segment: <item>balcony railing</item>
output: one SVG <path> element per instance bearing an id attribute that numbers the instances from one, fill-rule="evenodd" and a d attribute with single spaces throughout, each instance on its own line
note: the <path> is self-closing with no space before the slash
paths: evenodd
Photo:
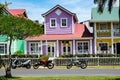
<path id="1" fill-rule="evenodd" d="M 110 30 L 97 30 L 97 37 L 110 37 L 111 35 L 111 34 Z"/>
<path id="2" fill-rule="evenodd" d="M 118 30 L 117 30 L 113 32 L 114 37 L 120 37 L 120 31 Z"/>
<path id="3" fill-rule="evenodd" d="M 109 30 L 97 30 L 97 37 L 111 37 L 111 31 Z M 120 37 L 120 31 L 116 30 L 113 31 L 113 36 L 116 37 Z"/>

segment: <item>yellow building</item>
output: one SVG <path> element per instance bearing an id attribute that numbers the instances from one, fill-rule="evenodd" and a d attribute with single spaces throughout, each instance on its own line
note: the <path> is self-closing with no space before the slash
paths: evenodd
<path id="1" fill-rule="evenodd" d="M 91 17 L 92 15 L 92 19 L 89 21 L 93 24 L 94 28 L 93 26 L 94 31 L 93 29 L 94 33 L 94 53 L 96 54 L 100 53 L 98 54 L 102 53 L 113 54 L 120 54 L 120 29 L 119 14 L 119 8 L 117 7 L 113 7 L 111 13 L 107 11 L 109 10 L 106 7 L 103 12 L 102 14 L 101 12 L 101 14 L 97 12 L 97 8 L 93 8 L 92 10 Z"/>

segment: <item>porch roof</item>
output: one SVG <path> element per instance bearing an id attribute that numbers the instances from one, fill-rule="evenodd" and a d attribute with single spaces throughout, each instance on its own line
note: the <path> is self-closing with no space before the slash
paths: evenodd
<path id="1" fill-rule="evenodd" d="M 91 38 L 92 40 L 92 35 L 84 25 L 85 24 L 75 24 L 74 27 L 74 34 L 43 34 L 38 36 L 30 37 L 29 37 L 24 40 L 29 41 L 33 41 L 36 40 L 34 41 L 39 40 L 68 40 L 72 39 L 70 40 L 77 39 L 90 39 Z"/>

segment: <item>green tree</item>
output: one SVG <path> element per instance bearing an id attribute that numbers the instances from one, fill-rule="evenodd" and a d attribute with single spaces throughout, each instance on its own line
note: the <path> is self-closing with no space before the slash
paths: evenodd
<path id="1" fill-rule="evenodd" d="M 9 41 L 10 41 L 9 46 L 9 64 L 6 69 L 6 74 L 5 76 L 9 78 L 10 77 L 12 77 L 11 70 L 11 64 L 12 66 L 11 62 L 12 64 L 11 55 L 11 45 L 13 40 L 18 39 L 24 39 L 31 36 L 35 36 L 39 35 L 43 33 L 43 31 L 42 27 L 38 24 L 28 19 L 21 17 L 7 16 L 2 14 L 2 12 L 1 11 L 0 17 L 0 35 L 4 35 L 2 36 L 6 35 L 7 36 Z M 0 6 L 0 10 L 2 11 L 3 10 L 3 6 L 2 9 Z"/>
<path id="2" fill-rule="evenodd" d="M 108 11 L 111 12 L 113 5 L 116 1 L 117 0 L 94 0 L 94 3 L 97 4 L 98 8 L 98 12 L 101 13 L 102 13 L 104 9 L 106 4 L 107 4 L 108 8 Z"/>

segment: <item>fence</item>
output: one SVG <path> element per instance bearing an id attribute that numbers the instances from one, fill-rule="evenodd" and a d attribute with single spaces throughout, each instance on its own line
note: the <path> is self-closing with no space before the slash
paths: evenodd
<path id="1" fill-rule="evenodd" d="M 115 66 L 120 66 L 120 57 L 79 57 L 81 58 L 76 58 L 79 60 L 86 60 L 88 64 L 88 66 L 110 66 L 108 65 L 112 66 L 110 65 Z M 57 58 L 53 60 L 55 65 L 58 66 L 64 66 L 69 62 L 73 60 L 77 59 L 75 58 Z M 31 64 L 33 64 L 39 60 L 38 58 L 19 58 L 21 62 L 22 61 L 30 59 L 31 60 Z M 9 61 L 8 58 L 2 58 L 3 62 L 6 64 L 8 64 Z M 13 61 L 15 58 L 12 58 Z"/>
<path id="2" fill-rule="evenodd" d="M 86 60 L 88 64 L 88 66 L 107 66 L 112 65 L 116 66 L 114 65 L 120 66 L 120 57 L 79 57 L 81 58 L 76 58 L 79 60 Z M 60 58 L 54 60 L 56 65 L 59 66 L 63 66 L 67 64 L 69 62 L 73 60 L 77 59 L 75 58 L 61 58 L 59 59 Z"/>

